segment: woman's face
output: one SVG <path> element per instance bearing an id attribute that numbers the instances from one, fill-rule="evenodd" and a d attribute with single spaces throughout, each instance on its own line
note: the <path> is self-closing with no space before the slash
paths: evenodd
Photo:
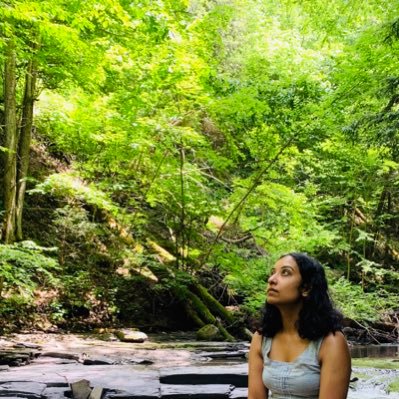
<path id="1" fill-rule="evenodd" d="M 302 278 L 297 264 L 294 258 L 290 256 L 285 256 L 277 261 L 274 266 L 271 273 L 272 273 L 268 280 L 267 293 L 267 303 L 275 305 L 281 305 L 296 304 L 302 300 L 303 292 L 301 288 Z"/>

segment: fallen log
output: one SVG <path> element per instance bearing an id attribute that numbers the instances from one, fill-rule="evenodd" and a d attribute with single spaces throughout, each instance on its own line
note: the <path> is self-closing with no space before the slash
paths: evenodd
<path id="1" fill-rule="evenodd" d="M 235 339 L 225 328 L 222 324 L 211 312 L 203 301 L 196 295 L 187 289 L 179 290 L 179 294 L 181 299 L 186 301 L 186 308 L 190 305 L 190 314 L 195 316 L 193 320 L 199 320 L 204 324 L 212 324 L 217 326 L 223 338 L 228 341 L 235 341 Z"/>
<path id="2" fill-rule="evenodd" d="M 384 323 L 378 322 L 374 323 L 368 322 L 361 322 L 351 319 L 345 319 L 345 326 L 343 331 L 348 340 L 357 344 L 369 344 L 392 343 L 397 343 L 399 336 L 398 325 L 391 323 Z"/>

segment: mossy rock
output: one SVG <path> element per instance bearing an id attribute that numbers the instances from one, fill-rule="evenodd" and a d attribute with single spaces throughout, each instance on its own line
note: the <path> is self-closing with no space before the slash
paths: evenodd
<path id="1" fill-rule="evenodd" d="M 125 342 L 138 343 L 142 343 L 148 340 L 148 336 L 144 333 L 135 329 L 124 329 L 122 330 L 116 330 L 114 333 L 120 341 Z"/>
<path id="2" fill-rule="evenodd" d="M 219 328 L 212 324 L 207 324 L 197 331 L 197 337 L 196 335 L 197 340 L 204 341 L 218 341 L 223 340 L 223 338 Z"/>
<path id="3" fill-rule="evenodd" d="M 399 392 L 399 377 L 396 377 L 388 386 L 388 393 L 397 392 Z"/>

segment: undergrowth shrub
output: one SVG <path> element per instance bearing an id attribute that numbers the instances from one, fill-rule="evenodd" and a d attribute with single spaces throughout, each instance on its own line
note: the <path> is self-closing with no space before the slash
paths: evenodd
<path id="1" fill-rule="evenodd" d="M 59 273 L 60 267 L 58 261 L 54 256 L 57 250 L 56 248 L 48 248 L 42 247 L 31 241 L 25 241 L 9 245 L 0 245 L 0 329 L 8 329 L 19 328 L 25 326 L 31 322 L 31 316 L 37 306 L 38 293 L 41 291 L 58 289 L 60 285 Z"/>
<path id="2" fill-rule="evenodd" d="M 356 284 L 352 283 L 345 278 L 343 276 L 331 284 L 330 288 L 332 296 L 336 304 L 346 317 L 357 320 L 376 321 L 380 318 L 382 314 L 389 312 L 392 309 L 396 308 L 399 301 L 399 296 L 389 293 L 382 289 L 372 292 L 364 292 L 360 284 Z"/>

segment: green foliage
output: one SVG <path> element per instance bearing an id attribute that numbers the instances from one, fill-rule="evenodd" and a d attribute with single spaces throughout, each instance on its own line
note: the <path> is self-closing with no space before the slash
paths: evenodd
<path id="1" fill-rule="evenodd" d="M 36 146 L 44 146 L 49 154 L 41 160 L 55 169 L 36 185 L 29 200 L 33 202 L 41 196 L 57 201 L 57 210 L 48 218 L 61 269 L 57 271 L 62 287 L 51 305 L 54 319 L 61 321 L 80 312 L 93 320 L 96 312 L 111 318 L 128 305 L 136 316 L 140 307 L 128 302 L 130 281 L 141 294 L 165 298 L 174 290 L 184 292 L 193 275 L 218 270 L 230 298 L 234 296 L 252 313 L 263 304 L 265 279 L 275 258 L 292 250 L 305 251 L 321 259 L 334 273 L 332 288 L 335 299 L 349 318 L 373 320 L 395 305 L 399 275 L 399 212 L 398 59 L 398 4 L 382 0 L 341 2 L 315 0 L 302 2 L 242 0 L 225 2 L 199 1 L 144 1 L 137 3 L 116 0 L 32 1 L 15 0 L 0 8 L 1 50 L 12 36 L 16 40 L 19 75 L 33 56 L 37 60 L 41 87 L 35 106 Z M 40 281 L 55 286 L 54 271 L 44 248 L 3 247 L 3 285 L 16 290 L 19 281 L 30 296 Z M 147 269 L 164 277 L 151 288 L 131 274 L 126 280 L 115 273 L 121 264 L 132 274 Z M 156 242 L 175 259 L 173 273 L 165 277 L 161 258 L 150 253 L 148 239 Z M 23 89 L 20 78 L 17 96 L 21 97 Z"/>
<path id="2" fill-rule="evenodd" d="M 246 231 L 251 231 L 261 246 L 267 244 L 269 248 L 273 248 L 274 253 L 283 253 L 295 249 L 299 249 L 313 253 L 320 247 L 328 248 L 332 246 L 336 237 L 334 231 L 328 230 L 317 220 L 316 208 L 301 194 L 296 193 L 291 189 L 283 185 L 270 182 L 265 182 L 257 187 L 254 195 L 250 197 L 241 212 L 240 217 L 240 225 Z M 245 181 L 239 181 L 236 185 L 236 189 L 232 196 L 232 203 L 243 195 L 247 185 Z"/>
<path id="3" fill-rule="evenodd" d="M 23 296 L 32 297 L 35 289 L 39 287 L 56 287 L 59 283 L 57 276 L 60 267 L 56 259 L 54 259 L 54 252 L 58 249 L 54 248 L 44 248 L 31 241 L 24 241 L 11 245 L 0 245 L 0 276 L 2 283 L 2 292 L 5 296 L 8 293 L 18 292 Z"/>
<path id="4" fill-rule="evenodd" d="M 107 121 L 111 115 L 108 115 L 107 102 L 106 98 L 98 98 L 98 96 L 88 94 L 80 89 L 72 89 L 66 91 L 67 98 L 51 91 L 45 91 L 41 96 L 41 101 L 38 113 L 40 117 L 38 120 L 38 129 L 46 131 L 46 140 L 53 144 L 57 151 L 63 153 L 65 157 L 70 157 L 79 161 L 84 160 L 97 155 L 104 147 L 103 143 L 108 134 L 118 133 L 112 130 L 112 126 L 108 126 Z"/>
<path id="5" fill-rule="evenodd" d="M 117 214 L 119 210 L 117 206 L 112 203 L 112 202 L 103 191 L 97 190 L 94 186 L 85 184 L 77 174 L 64 173 L 50 175 L 44 182 L 37 185 L 36 188 L 30 191 L 32 193 L 50 194 L 54 196 L 65 198 L 69 198 L 74 201 L 78 200 L 82 202 L 95 207 L 100 210 L 108 211 L 113 214 Z"/>
<path id="6" fill-rule="evenodd" d="M 239 295 L 244 297 L 244 308 L 251 313 L 255 313 L 264 305 L 266 284 L 268 273 L 272 266 L 271 260 L 258 257 L 248 258 L 248 251 L 243 250 L 227 254 L 225 256 L 216 258 L 221 262 L 221 268 L 226 275 L 224 281 L 229 288 L 230 295 L 234 297 Z M 245 273 L 241 272 L 245 269 Z"/>
<path id="7" fill-rule="evenodd" d="M 398 302 L 399 297 L 388 293 L 388 292 L 383 289 L 373 292 L 365 292 L 360 285 L 351 283 L 342 277 L 331 285 L 331 290 L 333 298 L 345 316 L 353 319 L 375 321 L 383 314 L 389 310 L 395 308 Z"/>
<path id="8" fill-rule="evenodd" d="M 35 314 L 40 306 L 42 292 L 55 292 L 61 286 L 60 271 L 60 266 L 55 256 L 57 253 L 57 248 L 45 248 L 31 241 L 24 241 L 11 245 L 0 245 L 0 293 L 1 297 L 0 304 L 0 313 L 2 321 L 0 327 L 3 331 L 12 328 L 26 326 L 31 320 L 35 318 Z"/>
<path id="9" fill-rule="evenodd" d="M 397 370 L 399 366 L 397 362 L 390 359 L 370 358 L 354 358 L 356 359 L 352 359 L 352 364 L 356 367 L 374 368 L 381 369 Z"/>
<path id="10" fill-rule="evenodd" d="M 114 304 L 116 290 L 115 283 L 115 270 L 117 263 L 121 261 L 122 254 L 119 254 L 119 242 L 106 228 L 99 223 L 89 220 L 89 213 L 75 205 L 68 205 L 55 211 L 53 222 L 56 236 L 56 241 L 59 248 L 59 260 L 62 265 L 62 285 L 59 289 L 58 295 L 50 305 L 53 320 L 63 324 L 68 323 L 70 319 L 72 324 L 76 323 L 76 328 L 80 325 L 106 323 L 110 322 L 117 311 Z"/>
<path id="11" fill-rule="evenodd" d="M 395 392 L 399 392 L 399 378 L 395 378 L 394 380 L 389 383 L 388 388 L 388 393 Z"/>

